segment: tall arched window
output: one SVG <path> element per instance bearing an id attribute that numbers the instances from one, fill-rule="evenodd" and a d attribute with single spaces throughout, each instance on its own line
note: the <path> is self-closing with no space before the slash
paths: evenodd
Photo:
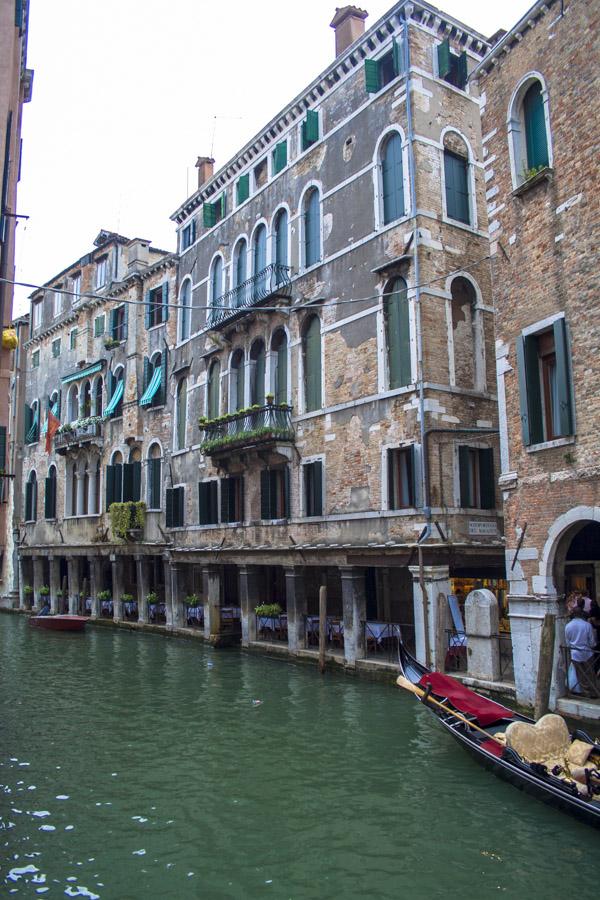
<path id="1" fill-rule="evenodd" d="M 255 231 L 253 249 L 253 274 L 254 278 L 253 293 L 255 299 L 261 299 L 265 296 L 266 286 L 266 274 L 265 270 L 267 264 L 266 260 L 267 252 L 267 233 L 265 225 L 261 223 Z"/>
<path id="2" fill-rule="evenodd" d="M 67 460 L 65 470 L 66 477 L 65 482 L 65 516 L 71 516 L 76 515 L 77 489 L 76 468 L 76 460 Z"/>
<path id="3" fill-rule="evenodd" d="M 238 348 L 232 356 L 230 366 L 230 382 L 229 411 L 234 412 L 243 409 L 245 405 L 245 375 L 244 354 L 242 350 Z"/>
<path id="4" fill-rule="evenodd" d="M 233 285 L 234 289 L 233 304 L 236 308 L 245 305 L 246 295 L 246 286 L 243 285 L 247 278 L 247 242 L 244 237 L 238 241 L 234 252 L 233 275 Z"/>
<path id="5" fill-rule="evenodd" d="M 94 465 L 95 476 L 93 498 L 93 509 L 90 511 L 97 515 L 100 514 L 100 496 L 101 474 L 101 467 L 100 460 L 98 457 Z"/>
<path id="6" fill-rule="evenodd" d="M 542 88 L 539 81 L 534 81 L 526 92 L 523 99 L 523 113 L 526 142 L 527 164 L 529 170 L 536 169 L 549 165 L 549 158 Z"/>
<path id="7" fill-rule="evenodd" d="M 186 278 L 181 285 L 179 299 L 179 342 L 185 341 L 190 337 L 191 325 L 191 281 Z"/>
<path id="8" fill-rule="evenodd" d="M 103 380 L 100 375 L 95 382 L 94 391 L 95 406 L 94 407 L 94 414 L 97 416 L 102 416 L 103 412 Z"/>
<path id="9" fill-rule="evenodd" d="M 288 263 L 288 214 L 285 209 L 281 209 L 277 214 L 274 221 L 273 230 L 273 256 L 275 264 L 275 280 L 278 285 L 286 281 L 288 273 L 287 271 Z"/>
<path id="10" fill-rule="evenodd" d="M 213 261 L 211 273 L 210 286 L 210 298 L 212 309 L 212 313 L 213 317 L 218 317 L 220 312 L 220 299 L 223 293 L 223 261 L 221 256 L 217 256 Z"/>
<path id="11" fill-rule="evenodd" d="M 79 417 L 79 393 L 77 385 L 71 385 L 67 399 L 67 422 L 75 422 Z"/>
<path id="12" fill-rule="evenodd" d="M 210 366 L 208 374 L 207 391 L 207 415 L 208 419 L 213 419 L 220 415 L 220 363 L 216 359 Z"/>
<path id="13" fill-rule="evenodd" d="M 321 244 L 320 199 L 319 191 L 313 187 L 306 195 L 304 203 L 304 263 L 305 267 L 309 267 L 317 263 L 321 258 Z"/>
<path id="14" fill-rule="evenodd" d="M 161 450 L 159 444 L 153 443 L 149 449 L 148 460 L 147 500 L 149 509 L 157 510 L 161 508 Z"/>
<path id="15" fill-rule="evenodd" d="M 109 375 L 111 386 L 110 398 L 104 415 L 107 417 L 110 415 L 115 418 L 123 415 L 124 373 L 124 367 L 118 366 L 113 373 Z"/>
<path id="16" fill-rule="evenodd" d="M 36 473 L 33 469 L 29 475 L 26 485 L 25 496 L 25 521 L 35 521 L 37 518 L 37 478 Z"/>
<path id="17" fill-rule="evenodd" d="M 457 277 L 452 281 L 451 290 L 452 297 L 451 302 L 453 346 L 454 376 L 454 384 L 460 387 L 472 389 L 476 387 L 476 336 L 475 332 L 476 318 L 476 292 L 470 281 L 463 277 Z"/>
<path id="18" fill-rule="evenodd" d="M 448 132 L 444 138 L 444 166 L 446 213 L 449 218 L 468 225 L 471 225 L 471 208 L 469 162 L 468 149 L 461 138 L 455 132 Z"/>
<path id="19" fill-rule="evenodd" d="M 320 320 L 318 316 L 313 315 L 308 318 L 304 328 L 302 345 L 303 357 L 305 408 L 306 412 L 314 411 L 320 409 L 322 405 L 322 395 L 321 382 L 322 378 L 321 365 L 321 345 Z"/>
<path id="20" fill-rule="evenodd" d="M 250 356 L 251 373 L 250 378 L 250 405 L 264 405 L 265 401 L 265 346 L 263 340 L 256 340 L 251 347 Z"/>
<path id="21" fill-rule="evenodd" d="M 280 404 L 287 403 L 288 379 L 288 346 L 287 335 L 283 329 L 278 329 L 273 336 L 271 344 L 272 355 L 271 376 L 271 390 L 275 399 L 275 403 Z"/>
<path id="22" fill-rule="evenodd" d="M 55 465 L 51 465 L 48 471 L 48 475 L 45 480 L 44 515 L 46 519 L 56 519 L 56 497 L 57 473 Z"/>
<path id="23" fill-rule="evenodd" d="M 397 278 L 385 285 L 384 312 L 387 349 L 388 377 L 389 388 L 393 389 L 406 386 L 411 383 L 410 326 L 406 282 L 401 278 Z"/>
<path id="24" fill-rule="evenodd" d="M 177 385 L 176 396 L 176 448 L 179 450 L 185 449 L 186 445 L 187 413 L 187 378 L 181 378 Z"/>
<path id="25" fill-rule="evenodd" d="M 78 469 L 79 482 L 78 487 L 78 506 L 77 511 L 78 515 L 88 515 L 90 472 L 88 466 L 88 458 L 82 457 L 79 462 Z"/>
<path id="26" fill-rule="evenodd" d="M 405 214 L 403 172 L 402 145 L 402 138 L 398 132 L 393 132 L 384 141 L 381 153 L 381 184 L 383 224 L 388 224 L 400 218 Z"/>
<path id="27" fill-rule="evenodd" d="M 92 393 L 90 381 L 86 380 L 82 388 L 82 400 L 81 409 L 82 417 L 86 418 L 91 416 L 92 408 Z"/>

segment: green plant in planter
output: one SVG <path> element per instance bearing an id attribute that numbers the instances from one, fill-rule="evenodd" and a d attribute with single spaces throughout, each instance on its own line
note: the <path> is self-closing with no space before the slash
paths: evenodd
<path id="1" fill-rule="evenodd" d="M 145 522 L 146 504 L 143 500 L 136 502 L 116 502 L 111 504 L 109 508 L 109 514 L 113 535 L 125 541 L 130 531 L 139 529 L 143 529 Z"/>
<path id="2" fill-rule="evenodd" d="M 154 592 L 149 592 L 146 597 L 146 601 L 148 605 L 156 604 L 158 601 L 158 597 L 156 593 Z"/>
<path id="3" fill-rule="evenodd" d="M 63 597 L 63 593 L 62 589 L 58 588 L 56 592 L 56 596 L 57 598 L 61 598 Z"/>
<path id="4" fill-rule="evenodd" d="M 23 590 L 25 595 L 29 596 L 33 594 L 33 587 L 29 585 L 25 585 Z"/>
<path id="5" fill-rule="evenodd" d="M 121 595 L 121 601 L 124 602 L 133 602 L 134 598 L 132 594 L 128 593 L 125 593 Z"/>
<path id="6" fill-rule="evenodd" d="M 108 350 L 113 349 L 119 346 L 120 345 L 120 341 L 118 339 L 110 338 L 104 341 L 104 347 Z"/>
<path id="7" fill-rule="evenodd" d="M 199 597 L 195 594 L 190 594 L 185 597 L 183 602 L 189 607 L 194 607 L 198 606 L 200 602 Z"/>
<path id="8" fill-rule="evenodd" d="M 39 590 L 39 594 L 42 596 L 48 596 L 50 593 L 50 589 L 48 585 L 42 585 Z"/>
<path id="9" fill-rule="evenodd" d="M 526 182 L 531 179 L 540 172 L 547 168 L 547 166 L 543 164 L 539 164 L 541 165 L 531 167 L 524 170 L 524 178 Z"/>
<path id="10" fill-rule="evenodd" d="M 97 599 L 100 601 L 106 601 L 111 599 L 112 595 L 111 591 L 106 589 L 99 591 L 97 595 Z"/>
<path id="11" fill-rule="evenodd" d="M 258 616 L 271 617 L 279 616 L 282 612 L 282 607 L 277 602 L 272 604 L 261 604 L 255 607 L 255 612 Z"/>

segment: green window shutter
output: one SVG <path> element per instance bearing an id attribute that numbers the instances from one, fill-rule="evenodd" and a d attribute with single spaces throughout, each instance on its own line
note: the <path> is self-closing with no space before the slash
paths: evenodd
<path id="1" fill-rule="evenodd" d="M 134 479 L 133 467 L 134 463 L 124 463 L 122 470 L 122 502 L 134 502 L 134 487 L 133 483 Z"/>
<path id="2" fill-rule="evenodd" d="M 305 205 L 305 266 L 308 267 L 318 262 L 320 258 L 320 196 L 318 190 L 314 189 L 310 193 L 308 200 Z"/>
<path id="3" fill-rule="evenodd" d="M 111 505 L 115 500 L 115 466 L 111 465 L 107 465 L 105 470 L 106 474 L 106 510 L 109 511 Z"/>
<path id="4" fill-rule="evenodd" d="M 459 446 L 459 471 L 460 493 L 460 506 L 464 508 L 468 508 L 472 507 L 473 500 L 471 496 L 470 485 L 470 448 L 466 446 Z"/>
<path id="5" fill-rule="evenodd" d="M 278 143 L 275 147 L 273 157 L 273 162 L 274 174 L 277 174 L 284 169 L 287 164 L 287 141 L 283 141 Z"/>
<path id="6" fill-rule="evenodd" d="M 175 489 L 176 494 L 175 499 L 174 512 L 177 526 L 182 527 L 184 526 L 184 487 L 182 486 Z"/>
<path id="7" fill-rule="evenodd" d="M 25 520 L 29 521 L 33 518 L 32 511 L 32 492 L 33 484 L 27 480 L 25 490 Z"/>
<path id="8" fill-rule="evenodd" d="M 448 217 L 470 225 L 470 219 L 468 179 L 468 160 L 445 149 L 444 154 L 445 188 L 446 192 L 446 209 Z"/>
<path id="9" fill-rule="evenodd" d="M 408 461 L 409 477 L 409 490 L 410 496 L 409 501 L 411 506 L 416 506 L 417 488 L 416 477 L 417 473 L 416 458 L 416 447 L 413 443 L 408 449 L 409 453 Z"/>
<path id="10" fill-rule="evenodd" d="M 402 279 L 396 279 L 388 289 L 389 293 L 386 299 L 389 384 L 390 390 L 406 386 L 411 383 L 412 374 L 410 350 L 410 324 L 406 282 Z"/>
<path id="11" fill-rule="evenodd" d="M 549 165 L 549 159 L 543 99 L 540 82 L 536 82 L 528 89 L 523 101 L 523 109 L 526 138 L 527 165 L 530 169 Z"/>
<path id="12" fill-rule="evenodd" d="M 290 518 L 290 471 L 287 465 L 283 470 L 283 481 L 282 485 L 283 489 L 283 518 Z"/>
<path id="13" fill-rule="evenodd" d="M 322 461 L 317 461 L 311 464 L 312 473 L 311 482 L 311 495 L 309 507 L 313 516 L 321 516 L 323 509 L 323 493 L 322 495 L 323 480 Z"/>
<path id="14" fill-rule="evenodd" d="M 143 383 L 142 394 L 145 392 L 150 382 L 151 375 L 150 370 L 151 366 L 149 358 L 145 356 L 143 362 Z"/>
<path id="15" fill-rule="evenodd" d="M 272 518 L 271 511 L 271 472 L 267 468 L 260 471 L 261 495 L 261 519 L 267 520 Z"/>
<path id="16" fill-rule="evenodd" d="M 237 204 L 239 205 L 249 198 L 249 174 L 241 175 L 238 180 L 236 188 L 237 192 Z"/>
<path id="17" fill-rule="evenodd" d="M 166 527 L 169 528 L 174 527 L 174 489 L 170 488 L 167 488 L 165 493 L 166 505 Z"/>
<path id="18" fill-rule="evenodd" d="M 364 64 L 365 86 L 366 93 L 377 93 L 380 89 L 379 63 L 375 60 L 369 59 L 365 59 Z"/>
<path id="19" fill-rule="evenodd" d="M 437 47 L 438 65 L 438 71 L 440 78 L 444 79 L 450 74 L 451 66 L 449 39 L 447 38 Z"/>
<path id="20" fill-rule="evenodd" d="M 152 458 L 149 462 L 150 489 L 149 494 L 150 505 L 152 509 L 161 509 L 161 458 Z"/>
<path id="21" fill-rule="evenodd" d="M 112 309 L 110 312 L 109 325 L 109 334 L 112 339 L 116 339 L 116 309 Z"/>
<path id="22" fill-rule="evenodd" d="M 165 405 L 167 398 L 167 386 L 168 362 L 167 349 L 165 348 L 162 353 L 161 360 L 161 385 L 159 390 L 156 395 L 157 399 L 156 405 Z"/>
<path id="23" fill-rule="evenodd" d="M 466 51 L 463 51 L 459 56 L 454 58 L 455 60 L 454 64 L 456 75 L 456 86 L 459 88 L 464 90 L 466 86 L 468 77 L 467 56 Z"/>
<path id="24" fill-rule="evenodd" d="M 24 439 L 26 443 L 28 433 L 31 428 L 32 422 L 33 420 L 31 407 L 27 404 L 25 404 L 24 411 Z"/>
<path id="25" fill-rule="evenodd" d="M 495 508 L 495 483 L 493 457 L 493 449 L 479 449 L 479 467 L 480 489 L 481 509 L 491 509 Z"/>
<path id="26" fill-rule="evenodd" d="M 209 375 L 207 398 L 207 415 L 209 419 L 215 418 L 219 415 L 220 385 L 220 367 L 218 363 L 213 363 L 210 370 Z"/>
<path id="27" fill-rule="evenodd" d="M 129 306 L 126 302 L 122 307 L 123 311 L 123 315 L 120 338 L 122 340 L 127 340 L 128 334 L 128 324 L 129 310 Z"/>
<path id="28" fill-rule="evenodd" d="M 144 318 L 146 330 L 150 328 L 152 324 L 152 312 L 150 298 L 150 290 L 145 291 L 145 305 Z"/>
<path id="29" fill-rule="evenodd" d="M 162 286 L 162 323 L 167 322 L 169 314 L 168 297 L 168 282 L 165 282 Z"/>
<path id="30" fill-rule="evenodd" d="M 306 394 L 305 405 L 307 412 L 314 411 L 320 409 L 322 404 L 321 389 L 321 346 L 320 321 L 317 316 L 313 316 L 306 331 L 304 341 L 305 387 Z"/>
<path id="31" fill-rule="evenodd" d="M 132 487 L 133 499 L 134 502 L 139 502 L 141 498 L 141 461 L 136 461 L 132 463 L 133 471 Z"/>
<path id="32" fill-rule="evenodd" d="M 520 408 L 523 442 L 526 447 L 543 441 L 543 426 L 537 343 L 535 337 L 525 337 L 521 335 L 517 339 L 517 363 L 519 384 Z"/>
<path id="33" fill-rule="evenodd" d="M 45 482 L 44 513 L 45 519 L 54 519 L 56 514 L 56 478 L 50 477 L 46 477 Z"/>
<path id="34" fill-rule="evenodd" d="M 205 201 L 203 205 L 203 223 L 205 227 L 209 228 L 213 227 L 216 223 L 216 210 L 213 204 L 209 203 Z"/>
<path id="35" fill-rule="evenodd" d="M 254 362 L 253 376 L 251 386 L 251 404 L 264 405 L 265 401 L 265 352 L 263 346 Z"/>
<path id="36" fill-rule="evenodd" d="M 199 495 L 198 493 L 199 505 L 199 525 L 206 525 L 210 524 L 208 494 L 209 482 L 199 482 L 198 487 Z"/>
<path id="37" fill-rule="evenodd" d="M 123 464 L 114 464 L 114 502 L 123 502 Z"/>
<path id="38" fill-rule="evenodd" d="M 302 126 L 302 149 L 305 150 L 319 139 L 319 119 L 318 112 L 314 110 L 308 110 L 307 114 Z"/>
<path id="39" fill-rule="evenodd" d="M 570 355 L 566 320 L 562 318 L 555 321 L 553 325 L 553 331 L 555 348 L 556 386 L 558 405 L 558 421 L 554 422 L 554 433 L 561 436 L 571 436 L 574 432 L 574 419 L 572 405 L 572 384 L 570 368 Z"/>
<path id="40" fill-rule="evenodd" d="M 228 523 L 233 520 L 230 517 L 230 495 L 233 491 L 233 479 L 227 478 L 223 478 L 221 481 L 221 498 L 220 519 L 222 523 Z"/>
<path id="41" fill-rule="evenodd" d="M 399 75 L 404 73 L 406 66 L 406 57 L 404 36 L 401 36 L 399 40 L 394 39 L 392 47 L 393 55 L 393 66 L 395 75 Z"/>
<path id="42" fill-rule="evenodd" d="M 227 202 L 226 193 L 224 192 L 221 196 L 218 202 L 220 205 L 220 218 L 224 218 L 226 214 L 227 210 Z"/>
<path id="43" fill-rule="evenodd" d="M 383 203 L 383 216 L 384 224 L 388 224 L 404 215 L 404 194 L 402 148 L 402 140 L 399 134 L 395 133 L 387 141 L 384 148 L 381 164 Z"/>

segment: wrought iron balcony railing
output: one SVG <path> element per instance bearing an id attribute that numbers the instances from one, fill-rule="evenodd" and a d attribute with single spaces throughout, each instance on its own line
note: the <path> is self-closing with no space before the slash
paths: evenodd
<path id="1" fill-rule="evenodd" d="M 291 295 L 290 267 L 277 264 L 271 264 L 233 289 L 224 294 L 216 300 L 213 309 L 209 311 L 208 326 L 217 327 L 227 321 L 237 317 L 248 309 L 253 307 L 270 298 L 274 299 L 279 297 L 289 299 Z"/>
<path id="2" fill-rule="evenodd" d="M 61 451 L 65 452 L 69 447 L 90 441 L 98 441 L 102 436 L 102 423 L 99 421 L 84 425 L 73 424 L 72 428 L 58 433 L 54 436 L 54 448 L 57 452 Z"/>
<path id="3" fill-rule="evenodd" d="M 215 419 L 199 423 L 204 433 L 200 450 L 206 455 L 213 455 L 234 449 L 278 441 L 293 441 L 295 436 L 291 420 L 291 407 L 285 404 L 269 404 L 262 406 L 256 406 Z"/>

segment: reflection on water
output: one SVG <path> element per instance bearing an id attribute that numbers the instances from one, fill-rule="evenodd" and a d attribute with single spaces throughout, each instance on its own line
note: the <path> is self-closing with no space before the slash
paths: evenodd
<path id="1" fill-rule="evenodd" d="M 230 651 L 215 652 L 196 643 L 90 627 L 84 635 L 55 634 L 29 628 L 19 616 L 0 615 L 2 690 L 0 697 L 0 858 L 4 891 L 27 897 L 79 896 L 109 898 L 303 898 L 494 897 L 558 897 L 572 894 L 574 870 L 579 897 L 593 896 L 598 881 L 596 833 L 501 783 L 477 767 L 438 727 L 428 713 L 395 688 L 332 674 L 320 678 L 315 667 Z"/>

